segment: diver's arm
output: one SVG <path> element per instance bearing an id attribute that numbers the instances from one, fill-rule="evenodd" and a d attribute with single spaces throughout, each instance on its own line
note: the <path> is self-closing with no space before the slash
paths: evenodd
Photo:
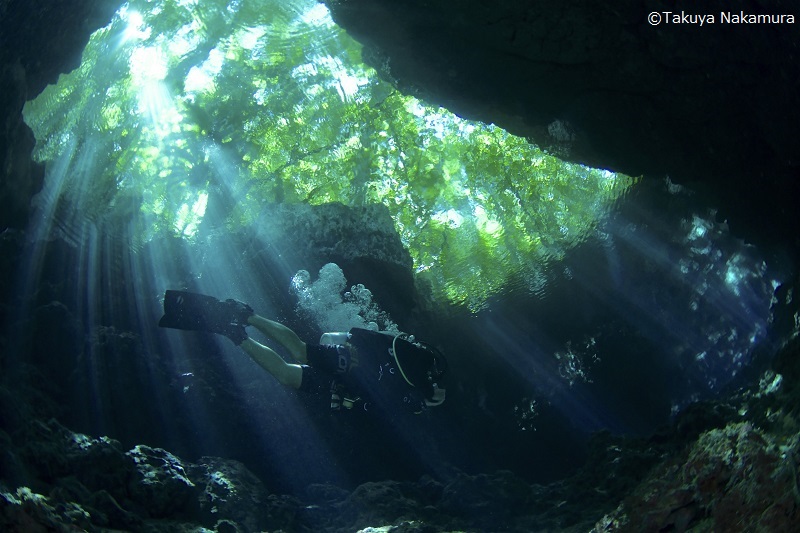
<path id="1" fill-rule="evenodd" d="M 264 334 L 280 344 L 286 348 L 294 359 L 302 363 L 307 363 L 306 344 L 289 328 L 279 323 L 255 314 L 248 317 L 248 324 L 253 326 Z"/>
<path id="2" fill-rule="evenodd" d="M 301 365 L 287 363 L 273 350 L 255 341 L 250 338 L 246 338 L 240 345 L 243 350 L 260 366 L 266 370 L 276 378 L 281 384 L 295 388 L 300 388 L 303 373 Z M 305 346 L 303 343 L 303 351 L 305 355 Z"/>

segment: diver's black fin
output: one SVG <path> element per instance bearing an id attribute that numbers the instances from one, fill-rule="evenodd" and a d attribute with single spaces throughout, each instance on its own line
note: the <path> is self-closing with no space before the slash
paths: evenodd
<path id="1" fill-rule="evenodd" d="M 211 296 L 186 291 L 166 290 L 164 304 L 164 315 L 159 322 L 160 327 L 185 330 L 204 331 L 222 334 L 228 336 L 238 346 L 246 337 L 244 330 L 249 316 L 253 315 L 253 309 L 244 303 L 232 300 L 221 301 Z"/>

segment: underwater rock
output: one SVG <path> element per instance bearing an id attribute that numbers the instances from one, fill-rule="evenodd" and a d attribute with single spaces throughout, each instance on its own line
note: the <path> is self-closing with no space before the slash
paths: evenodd
<path id="1" fill-rule="evenodd" d="M 413 516 L 419 507 L 418 503 L 404 494 L 403 483 L 391 481 L 369 482 L 361 485 L 355 489 L 346 502 L 345 506 L 357 515 L 355 524 L 371 524 L 385 522 L 392 522 L 401 517 Z"/>
<path id="2" fill-rule="evenodd" d="M 47 84 L 55 82 L 59 74 L 70 71 L 78 66 L 82 51 L 93 31 L 107 22 L 120 3 L 113 0 L 57 0 L 45 4 L 32 6 L 0 1 L 0 116 L 4 117 L 4 126 L 0 131 L 0 203 L 0 231 L 7 227 L 21 228 L 27 224 L 31 209 L 30 200 L 40 189 L 43 182 L 44 168 L 30 157 L 34 142 L 33 134 L 23 121 L 21 111 L 24 103 L 42 91 Z"/>
<path id="3" fill-rule="evenodd" d="M 472 475 L 457 471 L 449 482 L 443 484 L 425 475 L 416 482 L 400 482 L 388 480 L 365 483 L 357 487 L 348 496 L 330 487 L 314 486 L 309 492 L 310 504 L 302 510 L 302 524 L 312 530 L 339 531 L 392 531 L 425 532 L 458 530 L 463 531 L 501 531 L 562 530 L 578 521 L 590 525 L 595 521 L 581 520 L 570 513 L 561 512 L 564 492 L 570 490 L 557 484 L 551 487 L 533 486 L 508 471 L 500 471 L 495 473 Z M 534 501 L 534 497 L 541 499 L 540 505 Z M 597 511 L 589 510 L 589 516 Z"/>
<path id="4" fill-rule="evenodd" d="M 44 496 L 33 492 L 27 487 L 21 487 L 12 492 L 0 491 L 0 527 L 3 531 L 33 533 L 44 532 L 64 532 L 91 529 L 90 515 L 75 503 L 53 504 Z"/>
<path id="5" fill-rule="evenodd" d="M 134 469 L 134 464 L 124 454 L 119 443 L 106 438 L 94 439 L 69 431 L 54 420 L 44 421 L 32 419 L 12 434 L 12 438 L 1 443 L 2 455 L 13 460 L 16 472 L 3 469 L 2 484 L 17 488 L 3 495 L 15 520 L 21 520 L 20 524 L 30 523 L 33 531 L 38 527 L 50 528 L 54 522 L 85 529 L 87 524 L 129 527 L 139 522 L 137 518 L 120 507 L 116 500 L 125 498 L 127 481 Z"/>
<path id="6" fill-rule="evenodd" d="M 478 526 L 492 529 L 501 524 L 509 524 L 513 517 L 524 514 L 531 503 L 532 487 L 509 471 L 500 471 L 493 475 L 481 474 L 473 476 L 461 474 L 445 486 L 442 497 L 441 508 L 450 514 L 474 516 Z"/>
<path id="7" fill-rule="evenodd" d="M 46 421 L 33 419 L 12 435 L 13 441 L 19 451 L 20 457 L 24 460 L 30 471 L 35 490 L 39 490 L 39 485 L 51 484 L 58 479 L 72 474 L 75 470 L 71 460 L 73 456 L 74 435 L 53 419 Z"/>
<path id="8" fill-rule="evenodd" d="M 32 419 L 11 435 L 0 431 L 0 453 L 3 469 L 0 473 L 0 525 L 11 531 L 64 530 L 73 527 L 88 529 L 95 527 L 130 530 L 158 529 L 160 524 L 196 524 L 188 530 L 194 530 L 201 524 L 207 528 L 224 521 L 229 531 L 258 531 L 272 524 L 276 530 L 291 524 L 300 506 L 294 499 L 268 495 L 261 482 L 238 461 L 204 456 L 197 464 L 187 463 L 166 450 L 140 445 L 125 453 L 119 442 L 104 437 L 94 438 L 69 431 L 54 420 L 44 421 Z M 172 530 L 173 526 L 165 526 L 164 530 Z"/>
<path id="9" fill-rule="evenodd" d="M 136 464 L 136 475 L 129 483 L 130 497 L 136 502 L 153 518 L 161 518 L 179 516 L 183 517 L 196 516 L 200 508 L 196 496 L 198 488 L 189 478 L 185 466 L 178 457 L 163 449 L 139 445 L 127 452 Z"/>
<path id="10" fill-rule="evenodd" d="M 798 452 L 798 434 L 782 445 L 770 436 L 745 421 L 703 433 L 686 453 L 659 466 L 614 511 L 597 522 L 594 531 L 685 531 L 692 528 L 725 531 L 797 531 L 800 526 L 800 500 L 795 472 L 800 456 Z"/>
<path id="11" fill-rule="evenodd" d="M 256 224 L 258 236 L 267 242 L 290 245 L 295 253 L 308 257 L 319 257 L 325 262 L 346 262 L 366 258 L 411 269 L 413 261 L 401 241 L 387 208 L 381 204 L 350 207 L 336 202 L 318 205 L 300 204 L 272 204 L 264 208 L 265 215 Z M 290 242 L 286 242 L 288 235 Z"/>
<path id="12" fill-rule="evenodd" d="M 341 267 L 347 279 L 354 283 L 361 283 L 373 291 L 385 310 L 394 316 L 413 307 L 415 289 L 412 271 L 413 260 L 402 242 L 387 208 L 380 203 L 352 207 L 337 203 L 319 205 L 297 204 L 270 204 L 264 208 L 264 214 L 255 224 L 257 241 L 269 246 L 263 250 L 263 261 L 272 261 L 277 257 L 296 271 L 301 269 L 316 273 L 326 263 L 335 263 Z"/>
<path id="13" fill-rule="evenodd" d="M 348 531 L 364 528 L 377 524 L 389 524 L 403 517 L 416 516 L 419 508 L 419 503 L 407 495 L 408 484 L 390 480 L 364 483 L 355 488 L 351 493 L 328 484 L 317 484 L 309 486 L 307 493 L 309 504 L 302 509 L 301 522 L 311 530 Z"/>
<path id="14" fill-rule="evenodd" d="M 203 523 L 212 523 L 221 516 L 237 524 L 247 531 L 255 531 L 262 527 L 267 518 L 270 508 L 267 491 L 259 479 L 238 461 L 213 457 L 202 457 L 197 464 L 187 466 L 189 476 L 199 491 L 198 497 Z"/>
<path id="15" fill-rule="evenodd" d="M 774 370 L 767 370 L 760 380 L 750 388 L 733 391 L 724 397 L 691 405 L 676 416 L 671 425 L 663 428 L 647 439 L 636 439 L 600 434 L 593 438 L 593 450 L 585 467 L 574 478 L 579 486 L 593 487 L 606 495 L 606 504 L 616 499 L 622 503 L 594 524 L 594 531 L 703 530 L 736 531 L 796 531 L 800 526 L 800 500 L 795 472 L 799 462 L 800 423 L 796 421 L 798 350 L 798 338 L 786 344 L 774 361 Z"/>
<path id="16" fill-rule="evenodd" d="M 118 497 L 123 497 L 125 493 L 120 490 L 128 481 L 135 467 L 130 455 L 124 453 L 120 443 L 106 437 L 90 438 L 85 435 L 70 432 L 72 436 L 66 447 L 65 452 L 72 473 L 89 491 L 110 490 Z"/>

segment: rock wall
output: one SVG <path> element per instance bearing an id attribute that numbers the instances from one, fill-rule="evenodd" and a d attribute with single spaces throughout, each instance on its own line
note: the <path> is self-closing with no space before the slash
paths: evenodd
<path id="1" fill-rule="evenodd" d="M 82 52 L 92 32 L 107 23 L 121 2 L 114 0 L 52 0 L 34 5 L 21 0 L 0 0 L 0 118 L 0 206 L 0 230 L 10 227 L 22 228 L 27 225 L 31 197 L 41 189 L 44 175 L 43 168 L 32 163 L 30 155 L 34 145 L 33 134 L 24 122 L 21 113 L 25 102 L 36 97 L 48 84 L 55 83 L 59 75 L 78 66 Z"/>

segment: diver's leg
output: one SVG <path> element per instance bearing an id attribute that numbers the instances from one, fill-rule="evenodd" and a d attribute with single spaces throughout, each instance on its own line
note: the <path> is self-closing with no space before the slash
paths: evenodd
<path id="1" fill-rule="evenodd" d="M 248 324 L 253 326 L 266 335 L 286 348 L 290 353 L 294 359 L 302 363 L 307 364 L 306 345 L 292 330 L 280 323 L 270 320 L 255 314 L 248 317 Z"/>
<path id="2" fill-rule="evenodd" d="M 281 384 L 295 388 L 299 388 L 301 384 L 303 372 L 300 365 L 286 363 L 275 351 L 249 338 L 245 338 L 240 345 L 249 356 L 260 366 L 266 370 L 276 378 Z"/>

